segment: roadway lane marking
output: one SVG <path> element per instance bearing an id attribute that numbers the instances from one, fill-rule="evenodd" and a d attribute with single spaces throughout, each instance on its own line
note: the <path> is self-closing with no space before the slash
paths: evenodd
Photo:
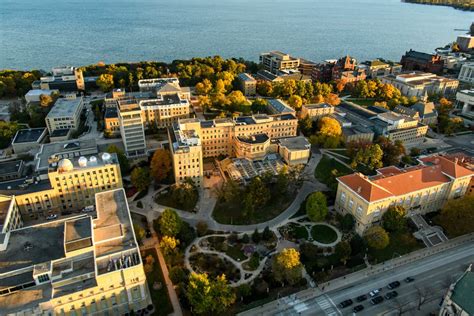
<path id="1" fill-rule="evenodd" d="M 330 316 L 341 315 L 339 311 L 333 301 L 326 295 L 318 296 L 315 300 L 316 302 L 326 315 Z"/>

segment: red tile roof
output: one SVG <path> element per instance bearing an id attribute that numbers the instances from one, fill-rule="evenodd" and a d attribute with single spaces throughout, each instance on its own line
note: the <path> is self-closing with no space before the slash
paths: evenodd
<path id="1" fill-rule="evenodd" d="M 407 169 L 399 169 L 393 166 L 377 170 L 379 174 L 370 178 L 359 173 L 355 173 L 350 175 L 339 177 L 338 181 L 344 184 L 350 188 L 360 196 L 370 202 L 375 201 L 394 196 L 398 196 L 447 183 L 451 182 L 451 178 L 457 178 L 471 175 L 474 175 L 474 172 L 460 165 L 456 162 L 443 157 L 428 157 L 421 160 L 425 163 L 430 165 L 424 165 L 406 168 Z"/>

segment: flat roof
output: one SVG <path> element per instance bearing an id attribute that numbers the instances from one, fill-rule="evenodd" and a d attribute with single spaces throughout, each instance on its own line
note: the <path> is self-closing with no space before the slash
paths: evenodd
<path id="1" fill-rule="evenodd" d="M 65 226 L 65 242 L 70 242 L 79 239 L 87 238 L 92 236 L 91 218 L 88 216 L 81 218 L 75 218 L 71 220 L 66 221 Z"/>
<path id="2" fill-rule="evenodd" d="M 0 274 L 7 272 L 62 258 L 65 256 L 64 247 L 64 220 L 59 220 L 44 224 L 11 231 L 7 247 L 5 251 L 0 251 Z"/>
<path id="3" fill-rule="evenodd" d="M 55 129 L 50 135 L 50 137 L 63 137 L 68 135 L 71 129 L 67 129 L 68 128 L 64 129 Z"/>
<path id="4" fill-rule="evenodd" d="M 238 136 L 237 138 L 242 142 L 243 142 L 251 144 L 256 144 L 263 143 L 269 140 L 269 137 L 265 134 L 255 134 L 257 135 L 247 136 Z"/>
<path id="5" fill-rule="evenodd" d="M 71 117 L 75 114 L 82 103 L 82 97 L 78 97 L 75 99 L 71 99 L 61 98 L 57 99 L 57 100 L 47 116 L 47 118 L 64 117 Z"/>
<path id="6" fill-rule="evenodd" d="M 18 131 L 17 132 L 12 142 L 13 143 L 23 143 L 40 142 L 42 137 L 45 135 L 46 128 L 32 128 L 30 129 L 22 129 Z"/>
<path id="7" fill-rule="evenodd" d="M 104 113 L 104 118 L 118 118 L 118 112 L 116 107 L 106 107 L 105 114 Z"/>
<path id="8" fill-rule="evenodd" d="M 238 76 L 240 80 L 252 82 L 256 81 L 256 79 L 254 77 L 247 73 L 240 73 Z"/>
<path id="9" fill-rule="evenodd" d="M 71 158 L 89 155 L 94 154 L 98 154 L 97 144 L 95 139 L 81 140 L 71 140 L 59 142 L 50 143 L 42 145 L 40 150 L 36 156 L 36 170 L 39 171 L 48 169 L 49 165 L 48 159 L 53 156 L 55 156 L 59 159 L 66 158 Z"/>
<path id="10" fill-rule="evenodd" d="M 290 150 L 304 150 L 309 149 L 311 145 L 310 144 L 306 138 L 302 136 L 294 136 L 296 137 L 292 137 L 282 138 L 278 139 L 279 143 L 283 146 Z"/>
<path id="11" fill-rule="evenodd" d="M 19 172 L 23 163 L 23 161 L 21 160 L 14 160 L 16 161 L 1 162 L 0 165 L 0 172 L 3 174 L 8 174 L 15 173 Z"/>
<path id="12" fill-rule="evenodd" d="M 8 214 L 8 212 L 10 208 L 10 206 L 13 200 L 11 197 L 3 197 L 2 195 L 2 201 L 0 201 L 0 233 L 1 233 L 4 223 L 5 220 Z"/>
<path id="13" fill-rule="evenodd" d="M 49 179 L 44 180 L 29 184 L 25 183 L 27 178 L 22 178 L 17 180 L 5 182 L 0 182 L 0 194 L 9 195 L 20 195 L 29 193 L 42 191 L 52 189 Z"/>

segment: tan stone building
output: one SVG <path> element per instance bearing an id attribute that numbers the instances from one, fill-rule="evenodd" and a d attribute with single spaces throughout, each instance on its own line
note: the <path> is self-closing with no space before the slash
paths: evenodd
<path id="1" fill-rule="evenodd" d="M 392 205 L 401 205 L 410 213 L 425 213 L 437 210 L 449 199 L 463 196 L 468 191 L 470 182 L 474 172 L 464 167 L 456 161 L 450 160 L 441 156 L 432 156 L 421 160 L 422 165 L 402 169 L 392 166 L 377 170 L 377 175 L 370 177 L 357 173 L 337 178 L 338 184 L 335 205 L 335 209 L 342 214 L 352 213 L 356 221 L 355 229 L 361 235 L 368 227 L 379 223 L 385 211 Z"/>
<path id="2" fill-rule="evenodd" d="M 247 96 L 255 96 L 256 94 L 257 81 L 254 77 L 247 73 L 242 73 L 238 75 L 240 86 L 242 90 L 244 95 Z"/>
<path id="3" fill-rule="evenodd" d="M 100 157 L 94 155 L 84 156 L 79 156 L 67 158 L 51 157 L 47 163 L 49 164 L 48 171 L 46 177 L 40 176 L 23 182 L 17 186 L 8 188 L 0 191 L 1 194 L 14 195 L 16 203 L 22 215 L 28 218 L 35 218 L 39 216 L 45 216 L 52 213 L 66 212 L 66 213 L 79 210 L 94 203 L 95 194 L 101 192 L 122 187 L 122 180 L 117 158 L 116 154 L 103 153 Z"/>
<path id="4" fill-rule="evenodd" d="M 323 116 L 330 115 L 334 113 L 334 107 L 326 103 L 322 103 L 318 104 L 307 104 L 302 106 L 299 115 L 300 119 L 302 119 L 308 116 L 314 120 L 319 118 Z"/>
<path id="5" fill-rule="evenodd" d="M 432 73 L 416 72 L 411 72 L 409 73 L 404 73 L 396 75 L 389 75 L 381 78 L 381 82 L 391 84 L 401 91 L 402 95 L 409 97 L 416 97 L 421 98 L 426 94 L 436 94 L 449 95 L 455 93 L 459 85 L 459 80 L 447 78 Z"/>
<path id="6" fill-rule="evenodd" d="M 133 99 L 122 99 L 118 101 L 118 115 L 120 130 L 120 132 L 125 149 L 126 155 L 129 157 L 138 157 L 146 155 L 146 151 L 145 128 L 141 109 L 136 100 L 132 98 Z"/>
<path id="7" fill-rule="evenodd" d="M 96 216 L 84 214 L 40 224 L 9 230 L 2 241 L 0 251 L 0 312 L 7 315 L 121 315 L 140 311 L 150 305 L 151 301 L 138 245 L 135 236 L 126 198 L 122 188 L 97 194 L 95 198 Z"/>
<path id="8" fill-rule="evenodd" d="M 169 130 L 169 137 L 175 178 L 178 183 L 188 177 L 194 179 L 198 184 L 202 184 L 203 168 L 202 159 L 206 157 L 215 157 L 219 156 L 240 157 L 237 155 L 244 155 L 244 157 L 259 157 L 269 145 L 271 139 L 295 136 L 297 135 L 297 119 L 293 114 L 271 115 L 261 115 L 219 119 L 208 121 L 200 121 L 196 119 L 184 119 L 174 124 Z"/>
<path id="9" fill-rule="evenodd" d="M 278 74 L 279 72 L 284 71 L 292 70 L 296 71 L 300 65 L 300 58 L 295 58 L 289 55 L 279 51 L 272 51 L 267 53 L 262 53 L 260 56 L 260 62 L 263 66 L 264 69 L 274 74 Z"/>

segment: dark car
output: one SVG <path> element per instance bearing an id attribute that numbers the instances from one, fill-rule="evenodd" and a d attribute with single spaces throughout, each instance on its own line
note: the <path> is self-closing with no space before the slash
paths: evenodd
<path id="1" fill-rule="evenodd" d="M 356 313 L 361 311 L 365 308 L 364 307 L 363 305 L 358 305 L 353 308 L 353 312 Z"/>
<path id="2" fill-rule="evenodd" d="M 376 305 L 379 304 L 384 301 L 384 298 L 382 296 L 378 296 L 376 297 L 375 297 L 370 301 L 372 305 Z"/>
<path id="3" fill-rule="evenodd" d="M 392 292 L 388 292 L 385 296 L 384 295 L 385 299 L 389 300 L 398 296 L 398 292 L 396 291 L 390 291 Z"/>
<path id="4" fill-rule="evenodd" d="M 415 279 L 412 277 L 407 277 L 405 280 L 406 283 L 410 283 L 414 281 Z"/>
<path id="5" fill-rule="evenodd" d="M 394 289 L 400 286 L 400 282 L 399 281 L 396 281 L 389 283 L 387 287 L 389 289 Z"/>
<path id="6" fill-rule="evenodd" d="M 365 301 L 367 299 L 367 295 L 361 295 L 359 296 L 355 299 L 359 302 Z"/>
<path id="7" fill-rule="evenodd" d="M 353 301 L 350 299 L 348 299 L 344 301 L 339 304 L 339 307 L 344 308 L 345 308 L 353 304 Z"/>

